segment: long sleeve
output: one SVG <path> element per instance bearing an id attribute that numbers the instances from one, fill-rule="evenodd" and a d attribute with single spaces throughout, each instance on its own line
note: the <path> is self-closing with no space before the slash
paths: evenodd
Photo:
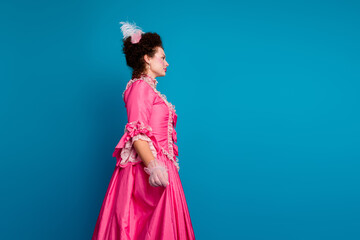
<path id="1" fill-rule="evenodd" d="M 149 122 L 155 97 L 155 93 L 149 84 L 143 81 L 139 80 L 132 83 L 128 89 L 124 93 L 124 99 L 128 117 L 128 122 L 125 127 L 124 134 L 117 145 L 112 156 L 117 158 L 117 166 L 124 167 L 129 164 L 133 164 L 141 161 L 140 157 L 137 154 L 133 146 L 134 141 L 139 139 L 147 141 L 149 144 L 150 149 L 154 156 L 157 157 L 158 146 L 155 138 L 152 133 L 152 129 Z"/>

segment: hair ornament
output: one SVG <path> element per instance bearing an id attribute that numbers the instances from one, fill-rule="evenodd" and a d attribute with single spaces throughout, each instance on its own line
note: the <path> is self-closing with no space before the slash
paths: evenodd
<path id="1" fill-rule="evenodd" d="M 122 38 L 124 39 L 128 37 L 131 37 L 131 42 L 134 44 L 138 43 L 140 40 L 142 36 L 142 33 L 145 33 L 134 23 L 132 24 L 128 22 L 121 22 L 119 23 L 123 25 L 120 28 L 122 32 L 124 37 Z"/>

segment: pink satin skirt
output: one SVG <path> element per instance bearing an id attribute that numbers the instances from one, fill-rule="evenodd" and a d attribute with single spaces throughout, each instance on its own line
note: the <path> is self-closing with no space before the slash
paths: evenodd
<path id="1" fill-rule="evenodd" d="M 184 193 L 178 172 L 174 164 L 161 153 L 159 153 L 158 160 L 164 162 L 168 168 L 169 180 L 169 185 L 166 187 L 152 187 L 148 181 L 149 175 L 145 173 L 143 162 L 132 163 L 123 168 L 121 167 L 116 167 L 111 178 L 96 224 L 92 239 L 95 240 L 162 240 L 186 240 L 195 239 L 194 233 L 186 201 Z"/>

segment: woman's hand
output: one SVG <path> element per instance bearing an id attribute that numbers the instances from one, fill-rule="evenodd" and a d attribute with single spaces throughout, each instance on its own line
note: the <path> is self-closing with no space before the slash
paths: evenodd
<path id="1" fill-rule="evenodd" d="M 169 184 L 168 179 L 168 175 L 167 170 L 164 164 L 160 162 L 155 159 L 153 159 L 144 169 L 146 173 L 150 175 L 149 180 L 150 185 L 154 187 L 161 186 L 165 187 Z"/>

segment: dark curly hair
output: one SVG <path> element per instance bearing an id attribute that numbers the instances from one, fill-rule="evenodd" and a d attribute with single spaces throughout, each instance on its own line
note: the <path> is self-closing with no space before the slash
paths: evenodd
<path id="1" fill-rule="evenodd" d="M 131 37 L 127 37 L 127 38 L 123 40 L 123 52 L 125 55 L 127 65 L 133 69 L 132 78 L 138 78 L 141 74 L 145 72 L 146 68 L 146 64 L 144 58 L 145 54 L 152 58 L 156 52 L 156 47 L 160 47 L 164 49 L 160 36 L 156 33 L 146 32 L 148 33 L 143 33 L 139 42 L 135 44 L 131 43 Z"/>

